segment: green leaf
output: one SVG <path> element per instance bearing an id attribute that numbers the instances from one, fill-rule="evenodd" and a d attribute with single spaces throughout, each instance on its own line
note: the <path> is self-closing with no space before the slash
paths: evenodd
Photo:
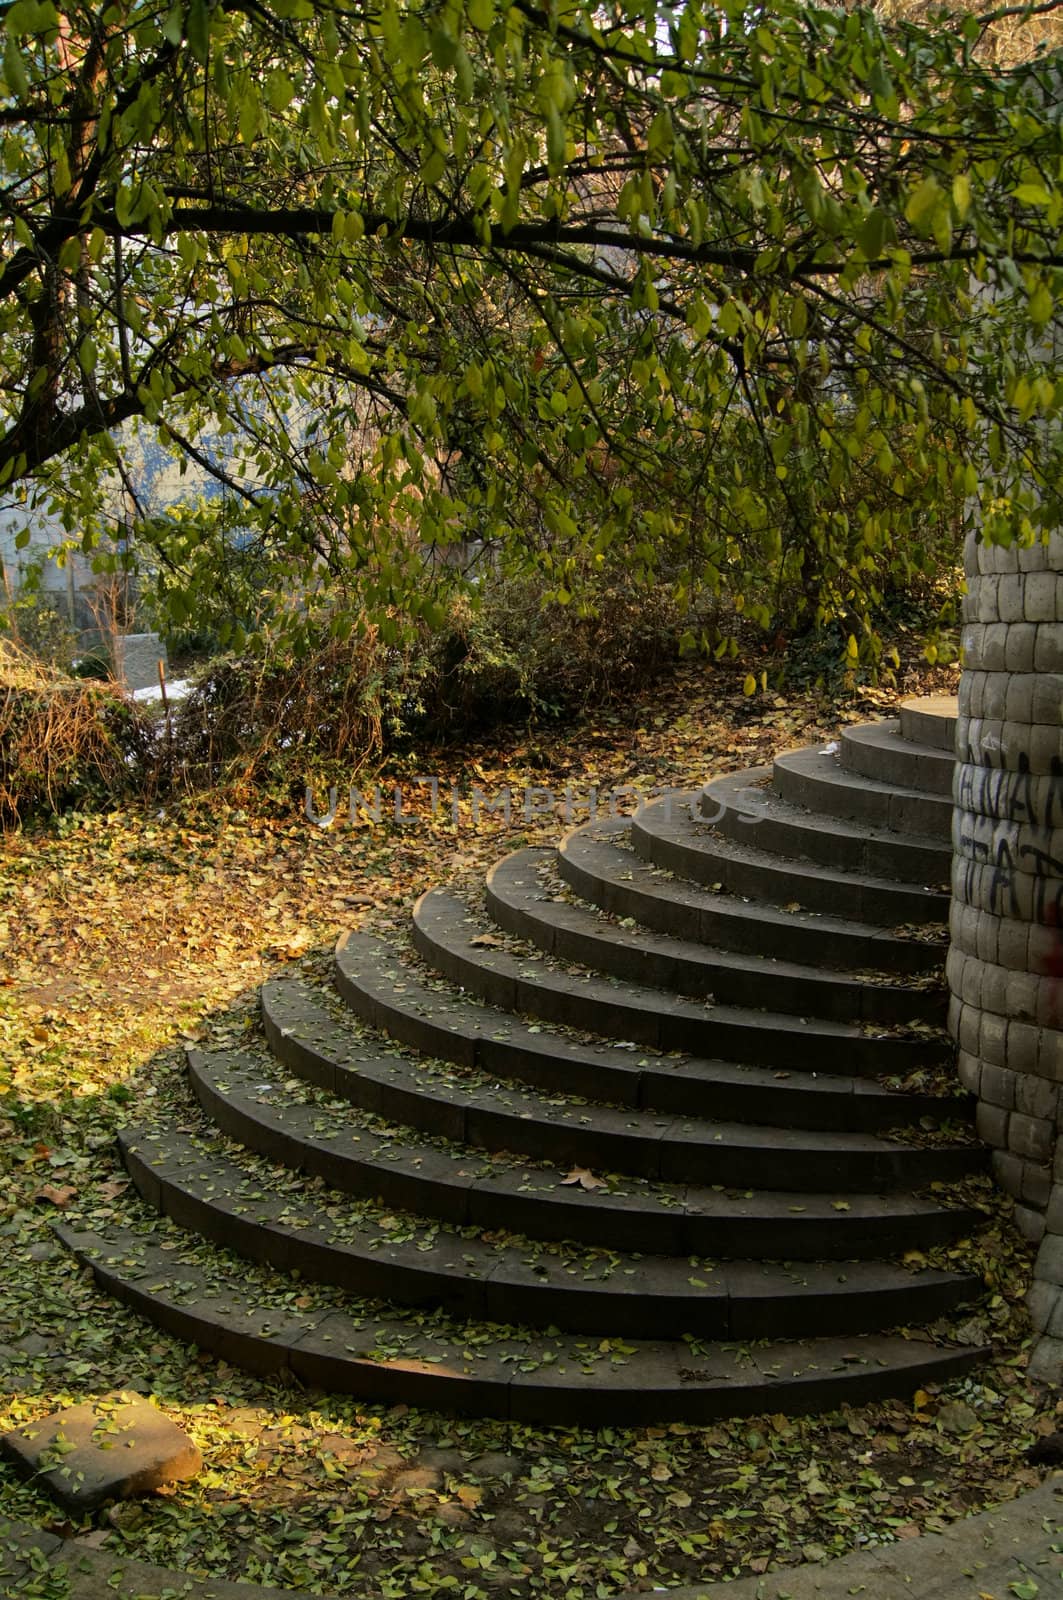
<path id="1" fill-rule="evenodd" d="M 1026 182 L 1017 186 L 1012 192 L 1013 196 L 1023 204 L 1041 207 L 1048 207 L 1052 202 L 1053 197 L 1049 190 L 1039 183 Z"/>
<path id="2" fill-rule="evenodd" d="M 905 207 L 905 217 L 915 227 L 929 231 L 929 224 L 942 199 L 942 192 L 935 176 L 929 175 L 910 194 Z"/>
<path id="3" fill-rule="evenodd" d="M 186 36 L 193 55 L 198 62 L 205 65 L 209 56 L 209 17 L 206 0 L 190 0 L 186 21 Z"/>
<path id="4" fill-rule="evenodd" d="M 1035 327 L 1041 327 L 1048 323 L 1053 317 L 1055 305 L 1051 291 L 1045 283 L 1041 281 L 1030 296 L 1028 304 L 1028 313 L 1030 320 Z"/>
<path id="5" fill-rule="evenodd" d="M 866 261 L 876 261 L 881 255 L 886 233 L 886 213 L 879 208 L 874 208 L 856 230 L 856 241 Z"/>

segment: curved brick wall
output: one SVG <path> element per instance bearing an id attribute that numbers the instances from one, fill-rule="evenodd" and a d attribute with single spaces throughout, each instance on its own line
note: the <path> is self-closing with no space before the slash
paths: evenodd
<path id="1" fill-rule="evenodd" d="M 1029 1239 L 1040 1244 L 1030 1307 L 1041 1338 L 1033 1361 L 1042 1375 L 1059 1380 L 1063 1370 L 1063 1088 L 1063 534 L 1046 545 L 1010 550 L 969 540 L 955 785 L 952 937 L 947 970 L 952 993 L 950 1021 L 959 1046 L 960 1077 L 978 1098 L 978 1130 L 993 1148 L 996 1177 L 1016 1201 L 1016 1222 Z"/>

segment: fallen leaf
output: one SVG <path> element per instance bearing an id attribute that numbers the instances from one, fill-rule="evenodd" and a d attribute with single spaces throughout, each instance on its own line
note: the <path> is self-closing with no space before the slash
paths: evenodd
<path id="1" fill-rule="evenodd" d="M 589 1169 L 577 1167 L 570 1170 L 566 1177 L 561 1180 L 562 1186 L 577 1186 L 586 1191 L 592 1191 L 606 1187 L 604 1180 L 596 1177 Z"/>
<path id="2" fill-rule="evenodd" d="M 65 1208 L 77 1194 L 77 1189 L 70 1185 L 53 1185 L 47 1184 L 37 1189 L 33 1197 L 36 1200 L 41 1199 L 46 1200 L 60 1208 Z"/>

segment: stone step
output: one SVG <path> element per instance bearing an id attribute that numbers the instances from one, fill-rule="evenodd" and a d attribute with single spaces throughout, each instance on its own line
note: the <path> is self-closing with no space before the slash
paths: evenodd
<path id="1" fill-rule="evenodd" d="M 714 1262 L 619 1252 L 462 1230 L 349 1202 L 334 1193 L 302 1194 L 233 1158 L 219 1140 L 197 1141 L 182 1132 L 144 1133 L 131 1129 L 119 1135 L 123 1158 L 138 1193 L 154 1209 L 187 1230 L 260 1263 L 345 1292 L 411 1307 L 436 1306 L 452 1316 L 615 1337 L 693 1337 L 724 1341 L 865 1333 L 943 1316 L 976 1298 L 981 1286 L 975 1275 L 924 1268 L 917 1272 L 885 1262 Z"/>
<path id="2" fill-rule="evenodd" d="M 958 702 L 955 696 L 927 697 L 913 698 L 901 704 L 899 717 L 900 733 L 905 740 L 930 748 L 955 754 L 958 713 Z"/>
<path id="3" fill-rule="evenodd" d="M 828 815 L 820 815 L 781 798 L 774 789 L 754 780 L 759 776 L 766 781 L 769 769 L 755 769 L 749 773 L 732 774 L 712 782 L 701 791 L 698 806 L 702 819 L 711 824 L 717 834 L 768 854 L 792 860 L 813 861 L 847 873 L 859 873 L 883 879 L 921 884 L 947 881 L 952 857 L 947 845 Z"/>
<path id="4" fill-rule="evenodd" d="M 266 1015 L 267 1038 L 283 1065 L 326 1091 L 413 1128 L 488 1150 L 506 1150 L 563 1168 L 582 1167 L 612 1174 L 625 1173 L 665 1182 L 750 1188 L 770 1170 L 772 1187 L 797 1192 L 884 1193 L 955 1180 L 984 1169 L 987 1158 L 981 1144 L 939 1141 L 913 1145 L 860 1132 L 797 1130 L 596 1105 L 458 1078 L 380 1054 L 334 1023 L 306 991 L 278 995 L 274 985 Z"/>
<path id="5" fill-rule="evenodd" d="M 969 1120 L 970 1101 L 896 1090 L 873 1079 L 843 1074 L 791 1072 L 745 1064 L 636 1051 L 539 1026 L 467 998 L 438 983 L 426 984 L 388 943 L 364 933 L 343 935 L 336 950 L 334 977 L 339 994 L 358 1018 L 424 1055 L 455 1063 L 498 1079 L 525 1082 L 548 1094 L 577 1094 L 589 1100 L 706 1118 L 717 1118 L 795 1128 L 877 1131 L 942 1117 Z M 262 997 L 265 1028 L 275 1051 L 283 1027 L 294 1028 L 299 1018 L 292 1007 L 282 1008 L 285 980 L 274 980 L 263 986 Z"/>
<path id="6" fill-rule="evenodd" d="M 899 719 L 844 727 L 840 734 L 840 760 L 846 769 L 878 781 L 951 799 L 956 761 L 952 750 L 945 751 L 912 742 L 901 735 Z"/>
<path id="7" fill-rule="evenodd" d="M 820 1019 L 814 1022 L 782 1013 L 672 999 L 665 1002 L 655 990 L 551 967 L 543 959 L 495 948 L 495 938 L 456 895 L 435 889 L 420 897 L 413 912 L 413 942 L 420 955 L 448 979 L 493 1006 L 658 1050 L 679 1050 L 788 1069 L 879 1075 L 909 1071 L 942 1058 L 946 1042 L 935 1035 L 866 1032 L 857 1026 Z"/>
<path id="8" fill-rule="evenodd" d="M 483 1150 L 451 1142 L 411 1142 L 387 1125 L 355 1121 L 340 1107 L 297 1099 L 281 1084 L 263 1083 L 263 1066 L 247 1057 L 188 1052 L 191 1085 L 204 1112 L 224 1134 L 264 1158 L 319 1179 L 332 1188 L 449 1223 L 658 1255 L 801 1260 L 883 1257 L 958 1239 L 978 1225 L 978 1213 L 965 1205 L 948 1209 L 927 1198 L 852 1194 L 846 1200 L 791 1191 L 725 1192 L 718 1186 L 656 1183 L 612 1176 L 590 1191 L 571 1181 L 564 1162 L 553 1168 L 485 1155 Z M 334 1071 L 351 1084 L 356 1099 L 358 1073 L 334 1063 Z M 518 1107 L 508 1107 L 511 1124 Z"/>
<path id="9" fill-rule="evenodd" d="M 811 1015 L 840 1021 L 891 1026 L 917 1021 L 943 1026 L 946 1018 L 945 994 L 940 986 L 901 986 L 875 976 L 854 976 L 801 963 L 715 949 L 642 929 L 618 927 L 587 907 L 548 895 L 540 874 L 553 863 L 555 852 L 544 847 L 513 851 L 487 873 L 485 901 L 489 914 L 502 929 L 563 961 L 584 965 L 623 980 L 741 1007 Z"/>
<path id="10" fill-rule="evenodd" d="M 402 1405 L 544 1425 L 636 1426 L 680 1421 L 700 1425 L 722 1417 L 784 1412 L 791 1415 L 912 1394 L 919 1388 L 966 1373 L 989 1354 L 985 1349 L 911 1334 L 818 1339 L 792 1343 L 775 1341 L 738 1349 L 659 1341 L 617 1346 L 620 1341 L 521 1335 L 510 1329 L 457 1328 L 442 1318 L 409 1320 L 343 1299 L 296 1311 L 289 1279 L 262 1272 L 250 1281 L 246 1267 L 214 1254 L 206 1265 L 162 1224 L 154 1235 L 115 1230 L 105 1236 L 60 1225 L 55 1232 L 104 1289 L 162 1329 L 243 1369 L 383 1405 Z"/>
<path id="11" fill-rule="evenodd" d="M 913 883 L 899 883 L 865 874 L 838 871 L 822 865 L 784 859 L 724 837 L 690 814 L 689 805 L 697 796 L 688 792 L 684 797 L 688 804 L 656 802 L 645 807 L 632 819 L 630 840 L 642 859 L 692 881 L 779 906 L 791 906 L 805 914 L 819 912 L 894 929 L 948 924 L 949 896 L 944 890 Z"/>
<path id="12" fill-rule="evenodd" d="M 947 798 L 869 779 L 842 766 L 836 755 L 815 747 L 787 752 L 774 758 L 772 785 L 778 797 L 808 810 L 895 831 L 900 834 L 947 841 L 950 837 L 952 804 Z"/>
<path id="13" fill-rule="evenodd" d="M 822 914 L 784 911 L 763 902 L 708 890 L 648 864 L 630 848 L 630 819 L 618 817 L 597 820 L 570 831 L 558 845 L 556 864 L 559 874 L 580 898 L 620 918 L 630 918 L 644 926 L 683 939 L 780 960 L 812 962 L 846 972 L 861 969 L 904 976 L 941 971 L 944 953 L 942 943 L 899 936 L 886 928 Z"/>

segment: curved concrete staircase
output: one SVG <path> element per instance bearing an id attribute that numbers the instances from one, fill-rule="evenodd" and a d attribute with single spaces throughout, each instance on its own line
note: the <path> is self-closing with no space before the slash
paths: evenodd
<path id="1" fill-rule="evenodd" d="M 490 871 L 482 906 L 437 889 L 417 901 L 408 949 L 352 933 L 337 947 L 332 993 L 283 978 L 264 985 L 261 1016 L 276 1070 L 234 1053 L 189 1055 L 190 1086 L 204 1121 L 126 1134 L 122 1156 L 151 1217 L 109 1237 L 60 1230 L 103 1285 L 169 1329 L 234 1362 L 374 1399 L 532 1420 L 617 1424 L 824 1407 L 900 1393 L 965 1370 L 983 1354 L 953 1331 L 983 1291 L 956 1247 L 978 1224 L 962 1183 L 987 1165 L 964 1099 L 950 1090 L 941 965 L 948 896 L 951 761 L 948 718 L 911 703 L 898 720 L 845 730 L 838 748 L 789 752 L 773 764 L 569 833 L 557 850 L 519 849 Z M 231 1258 L 201 1240 L 257 1262 L 254 1286 Z M 326 1292 L 293 1297 L 291 1275 Z M 198 1242 L 183 1254 L 173 1224 Z"/>

